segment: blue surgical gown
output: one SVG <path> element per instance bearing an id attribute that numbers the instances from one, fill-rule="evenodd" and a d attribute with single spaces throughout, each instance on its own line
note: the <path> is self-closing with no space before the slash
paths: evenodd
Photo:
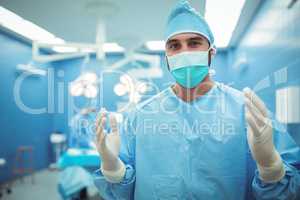
<path id="1" fill-rule="evenodd" d="M 299 169 L 300 151 L 287 133 L 283 133 L 274 128 L 274 142 L 283 159 L 286 170 L 286 176 L 277 183 L 269 184 L 262 181 L 257 173 L 255 161 L 251 157 L 247 141 L 246 123 L 244 115 L 244 100 L 243 93 L 217 82 L 212 89 L 206 94 L 189 103 L 184 102 L 173 93 L 172 89 L 168 88 L 141 104 L 129 114 L 126 121 L 120 128 L 120 132 L 122 141 L 120 157 L 126 165 L 126 174 L 121 183 L 110 183 L 105 180 L 100 170 L 95 172 L 94 181 L 102 197 L 108 200 L 124 199 L 149 200 L 163 199 L 170 200 L 191 200 L 208 199 L 219 200 L 266 199 L 300 199 L 300 176 Z"/>

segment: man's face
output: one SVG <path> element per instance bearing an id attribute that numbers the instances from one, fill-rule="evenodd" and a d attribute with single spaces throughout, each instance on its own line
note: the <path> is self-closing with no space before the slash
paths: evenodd
<path id="1" fill-rule="evenodd" d="M 180 53 L 188 51 L 207 51 L 209 48 L 209 43 L 207 39 L 201 35 L 200 34 L 192 33 L 183 33 L 174 36 L 169 39 L 166 44 L 166 52 L 167 56 L 172 56 L 177 54 Z"/>

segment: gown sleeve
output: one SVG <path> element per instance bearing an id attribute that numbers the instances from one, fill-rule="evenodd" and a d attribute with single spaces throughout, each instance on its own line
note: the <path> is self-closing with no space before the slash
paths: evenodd
<path id="1" fill-rule="evenodd" d="M 101 172 L 99 168 L 94 174 L 94 182 L 100 194 L 100 196 L 106 200 L 127 200 L 134 199 L 135 175 L 135 135 L 134 118 L 132 115 L 128 115 L 124 121 L 119 127 L 121 140 L 120 158 L 124 163 L 126 167 L 126 170 L 124 178 L 120 183 L 111 183 L 106 180 Z"/>
<path id="2" fill-rule="evenodd" d="M 300 150 L 290 135 L 282 128 L 278 127 L 278 123 L 273 119 L 273 125 L 274 143 L 276 148 L 280 154 L 283 161 L 286 172 L 285 176 L 279 181 L 275 183 L 264 183 L 259 177 L 258 171 L 256 170 L 252 185 L 253 194 L 257 200 L 295 200 L 300 199 Z"/>

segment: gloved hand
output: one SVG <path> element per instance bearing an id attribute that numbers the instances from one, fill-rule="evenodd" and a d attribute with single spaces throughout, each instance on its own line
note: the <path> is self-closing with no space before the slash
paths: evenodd
<path id="1" fill-rule="evenodd" d="M 104 176 L 109 182 L 116 183 L 121 182 L 125 174 L 126 169 L 124 163 L 120 160 L 119 156 L 120 148 L 120 144 L 121 142 L 116 117 L 112 114 L 109 115 L 110 124 L 111 132 L 107 133 L 105 130 L 105 125 L 107 122 L 107 112 L 103 108 L 100 112 L 100 115 L 96 122 L 96 135 L 97 133 L 96 142 L 96 146 L 101 158 L 101 170 Z"/>
<path id="2" fill-rule="evenodd" d="M 267 109 L 265 105 L 261 99 L 249 88 L 246 88 L 242 91 L 244 92 L 246 108 L 245 109 L 246 120 L 248 125 L 247 130 L 247 136 L 249 147 L 251 151 L 253 157 L 256 162 L 258 169 L 260 177 L 263 181 L 269 183 L 276 182 L 283 178 L 285 174 L 284 166 L 281 158 L 273 143 L 273 130 L 271 121 L 268 117 L 267 113 Z"/>

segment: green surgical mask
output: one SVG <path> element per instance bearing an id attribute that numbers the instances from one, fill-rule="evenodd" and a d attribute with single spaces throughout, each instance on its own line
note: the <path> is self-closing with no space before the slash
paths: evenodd
<path id="1" fill-rule="evenodd" d="M 185 52 L 177 54 L 173 56 L 167 56 L 168 62 L 172 76 L 174 77 L 177 83 L 186 88 L 193 88 L 203 81 L 203 79 L 207 76 L 209 72 L 208 59 L 208 54 L 209 50 L 207 51 L 199 51 Z"/>

